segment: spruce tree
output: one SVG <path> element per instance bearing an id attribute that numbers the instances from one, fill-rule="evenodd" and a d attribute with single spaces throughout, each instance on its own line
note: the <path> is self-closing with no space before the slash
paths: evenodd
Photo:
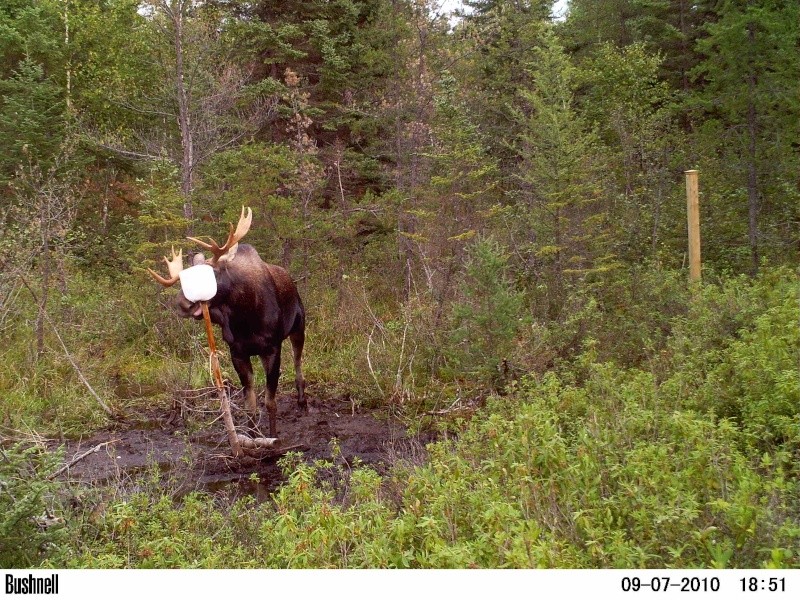
<path id="1" fill-rule="evenodd" d="M 697 44 L 705 58 L 695 71 L 702 88 L 695 96 L 705 113 L 703 126 L 698 135 L 700 150 L 709 160 L 716 200 L 727 216 L 726 225 L 732 229 L 718 235 L 745 241 L 749 251 L 749 271 L 755 275 L 765 246 L 778 253 L 796 245 L 797 234 L 777 235 L 780 224 L 797 219 L 798 194 L 794 184 L 799 165 L 795 144 L 800 137 L 800 97 L 797 90 L 800 77 L 800 56 L 796 50 L 800 41 L 800 7 L 796 2 L 727 0 L 719 5 L 719 20 L 707 26 L 708 36 Z"/>

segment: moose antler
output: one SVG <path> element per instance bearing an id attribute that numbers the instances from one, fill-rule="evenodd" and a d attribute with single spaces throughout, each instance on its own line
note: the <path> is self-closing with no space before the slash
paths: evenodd
<path id="1" fill-rule="evenodd" d="M 169 287 L 175 284 L 179 279 L 179 274 L 183 269 L 183 263 L 182 250 L 176 253 L 173 246 L 172 251 L 172 260 L 168 260 L 165 255 L 164 260 L 167 265 L 170 277 L 170 279 L 166 279 L 162 277 L 154 271 L 148 268 L 148 271 L 155 280 L 165 287 Z"/>
<path id="2" fill-rule="evenodd" d="M 230 230 L 227 241 L 220 247 L 212 238 L 210 244 L 189 236 L 188 239 L 196 243 L 205 249 L 210 250 L 213 255 L 211 262 L 212 266 L 216 266 L 220 259 L 232 250 L 235 252 L 235 248 L 239 241 L 246 235 L 250 228 L 252 221 L 252 210 L 243 206 L 239 221 L 235 229 L 231 223 Z"/>

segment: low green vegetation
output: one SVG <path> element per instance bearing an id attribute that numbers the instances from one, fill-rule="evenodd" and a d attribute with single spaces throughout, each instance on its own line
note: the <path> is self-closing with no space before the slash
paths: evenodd
<path id="1" fill-rule="evenodd" d="M 3 549 L 3 563 L 82 567 L 406 567 L 707 568 L 797 567 L 800 563 L 800 486 L 797 478 L 800 415 L 797 312 L 798 284 L 794 272 L 766 270 L 756 281 L 733 277 L 705 287 L 677 302 L 672 316 L 653 311 L 666 330 L 643 350 L 644 357 L 636 366 L 615 362 L 610 345 L 628 346 L 644 325 L 640 322 L 601 326 L 611 318 L 596 299 L 588 302 L 592 327 L 575 356 L 550 370 L 506 380 L 480 409 L 447 425 L 459 434 L 430 445 L 423 465 L 397 459 L 384 474 L 340 459 L 335 447 L 333 461 L 307 464 L 296 454 L 282 460 L 287 480 L 269 503 L 195 493 L 177 499 L 156 469 L 131 491 L 84 492 L 77 509 L 64 506 L 65 492 L 44 477 L 55 465 L 39 463 L 44 457 L 18 447 L 4 450 L 3 481 L 13 482 L 10 493 L 31 499 L 15 507 L 16 520 L 5 524 L 24 537 L 37 530 L 27 546 Z M 519 362 L 526 347 L 556 357 L 574 322 L 542 331 L 527 324 L 514 327 Z M 453 307 L 451 344 L 439 350 L 459 356 L 463 308 Z M 66 520 L 53 529 L 36 527 L 36 519 L 47 512 Z M 31 489 L 18 491 L 24 464 Z M 677 301 L 671 295 L 648 301 Z M 496 296 L 496 287 L 487 287 L 485 295 Z M 442 374 L 438 385 L 453 385 Z"/>
<path id="2" fill-rule="evenodd" d="M 0 567 L 5 568 L 20 568 L 38 565 L 44 557 L 58 557 L 68 545 L 68 535 L 64 520 L 64 498 L 61 485 L 50 480 L 49 476 L 56 471 L 61 461 L 61 454 L 46 452 L 39 448 L 25 444 L 17 444 L 0 449 L 0 522 Z"/>

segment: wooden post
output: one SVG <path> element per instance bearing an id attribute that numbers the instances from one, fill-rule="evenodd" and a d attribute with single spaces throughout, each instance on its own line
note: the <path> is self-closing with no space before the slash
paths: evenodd
<path id="1" fill-rule="evenodd" d="M 228 438 L 235 458 L 243 455 L 240 440 L 236 433 L 231 412 L 230 402 L 223 384 L 210 317 L 207 301 L 202 301 L 201 304 L 210 351 L 212 372 L 215 384 L 220 395 L 223 420 Z"/>
<path id="2" fill-rule="evenodd" d="M 689 266 L 690 270 L 689 281 L 693 283 L 701 281 L 701 260 L 700 237 L 698 170 L 685 170 L 686 181 L 687 203 L 688 237 Z"/>

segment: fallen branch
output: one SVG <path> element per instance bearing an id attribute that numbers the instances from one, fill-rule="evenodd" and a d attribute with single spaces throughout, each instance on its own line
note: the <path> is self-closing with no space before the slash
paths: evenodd
<path id="1" fill-rule="evenodd" d="M 370 348 L 372 344 L 373 334 L 377 325 L 374 325 L 372 330 L 368 338 L 366 350 L 366 357 L 369 370 L 379 391 L 381 396 L 385 396 L 383 390 L 377 377 L 372 365 L 370 353 Z"/>
<path id="2" fill-rule="evenodd" d="M 108 441 L 98 444 L 74 458 L 66 464 L 47 477 L 51 480 L 58 476 L 91 454 L 95 453 L 105 446 L 120 440 L 118 439 Z"/>
<path id="3" fill-rule="evenodd" d="M 474 409 L 474 406 L 462 404 L 463 400 L 461 398 L 457 398 L 447 409 L 434 410 L 426 411 L 424 414 L 432 416 L 441 416 L 457 412 Z"/>
<path id="4" fill-rule="evenodd" d="M 267 438 L 263 437 L 251 438 L 242 434 L 237 434 L 237 439 L 242 448 L 249 449 L 257 449 L 270 448 L 274 446 L 278 440 L 278 438 Z"/>
<path id="5" fill-rule="evenodd" d="M 95 391 L 84 376 L 77 364 L 72 357 L 57 330 L 45 311 L 44 315 L 51 327 L 61 345 L 65 355 L 73 367 L 79 378 L 101 407 L 109 416 L 113 416 L 113 412 L 109 406 L 105 403 Z"/>
<path id="6" fill-rule="evenodd" d="M 302 450 L 306 448 L 303 444 L 299 444 L 283 448 L 266 447 L 246 448 L 242 448 L 246 458 L 257 459 L 262 459 L 273 456 L 282 455 L 294 450 Z M 269 438 L 260 438 L 263 439 L 271 439 Z"/>
<path id="7" fill-rule="evenodd" d="M 208 397 L 212 397 L 217 394 L 217 389 L 214 385 L 209 387 L 207 387 L 196 389 L 186 389 L 176 390 L 175 394 L 179 396 L 183 400 L 190 400 L 207 399 Z"/>
<path id="8" fill-rule="evenodd" d="M 211 368 L 214 381 L 219 393 L 221 404 L 221 411 L 228 439 L 235 457 L 240 457 L 243 453 L 233 421 L 231 411 L 230 401 L 223 383 L 213 333 L 207 301 L 201 301 L 202 311 L 208 340 L 209 344 Z"/>

